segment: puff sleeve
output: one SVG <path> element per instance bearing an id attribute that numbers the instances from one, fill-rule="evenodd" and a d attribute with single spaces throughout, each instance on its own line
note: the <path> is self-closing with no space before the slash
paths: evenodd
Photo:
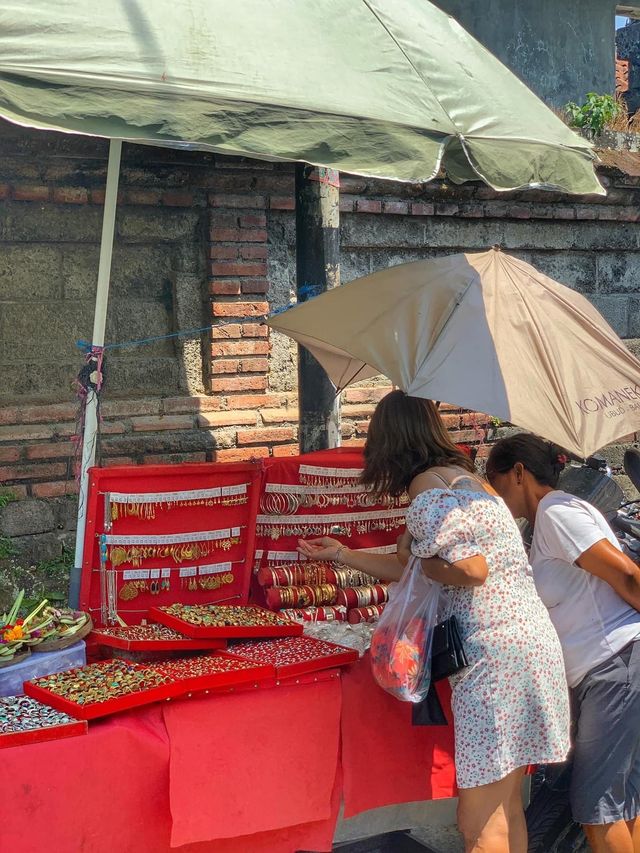
<path id="1" fill-rule="evenodd" d="M 453 493 L 439 489 L 433 489 L 422 493 L 415 498 L 407 514 L 407 527 L 413 537 L 412 552 L 416 557 L 427 558 L 437 556 L 449 562 L 454 562 L 472 557 L 483 553 L 475 539 L 473 527 L 470 520 Z"/>

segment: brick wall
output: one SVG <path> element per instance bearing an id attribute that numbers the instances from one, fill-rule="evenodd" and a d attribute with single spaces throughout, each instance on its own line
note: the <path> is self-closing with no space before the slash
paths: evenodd
<path id="1" fill-rule="evenodd" d="M 283 457 L 297 454 L 297 403 L 295 395 L 282 393 L 176 397 L 132 400 L 114 400 L 103 402 L 99 462 L 104 466 L 215 461 L 232 462 L 269 456 Z M 0 484 L 19 498 L 50 498 L 77 493 L 77 484 L 74 477 L 76 446 L 72 439 L 76 426 L 77 406 L 65 403 L 0 408 Z M 361 446 L 365 438 L 372 409 L 388 390 L 388 386 L 347 389 L 343 395 L 343 438 L 345 446 Z M 486 417 L 443 406 L 444 418 L 455 441 L 476 445 L 486 438 Z"/>
<path id="2" fill-rule="evenodd" d="M 297 453 L 296 349 L 287 338 L 269 332 L 262 322 L 265 312 L 290 303 L 295 291 L 293 170 L 290 166 L 125 145 L 107 341 L 122 341 L 212 324 L 210 335 L 113 352 L 102 408 L 100 455 L 103 464 L 230 460 Z M 38 134 L 0 125 L 0 364 L 0 482 L 20 497 L 58 495 L 74 491 L 73 465 L 76 406 L 70 386 L 80 362 L 73 341 L 90 336 L 107 147 L 103 142 L 52 134 Z M 480 184 L 454 188 L 439 180 L 423 187 L 342 176 L 342 282 L 389 265 L 448 252 L 482 250 L 496 242 L 588 296 L 624 338 L 640 338 L 640 226 L 637 154 L 605 155 L 602 173 L 609 189 L 606 199 L 572 199 L 542 192 L 499 196 Z M 344 391 L 342 435 L 346 446 L 363 443 L 372 408 L 390 386 L 374 382 Z M 487 437 L 486 418 L 450 409 L 444 414 L 456 440 L 479 444 Z"/>
<path id="3" fill-rule="evenodd" d="M 617 58 L 615 65 L 615 90 L 616 96 L 621 96 L 628 92 L 629 88 L 629 61 L 624 59 Z"/>
<path id="4" fill-rule="evenodd" d="M 80 363 L 75 341 L 91 337 L 103 205 L 107 147 L 104 142 L 58 134 L 37 134 L 0 124 L 0 401 L 67 399 Z M 130 147 L 122 172 L 106 339 L 117 342 L 168 334 L 178 326 L 202 325 L 202 305 L 206 292 L 206 264 L 202 248 L 205 236 L 207 192 L 197 181 L 199 169 L 185 169 L 162 153 L 143 167 L 137 162 L 139 152 Z M 130 348 L 114 351 L 109 358 L 109 385 L 115 394 L 161 394 L 203 390 L 200 342 L 195 370 L 190 342 L 164 340 L 142 349 Z"/>

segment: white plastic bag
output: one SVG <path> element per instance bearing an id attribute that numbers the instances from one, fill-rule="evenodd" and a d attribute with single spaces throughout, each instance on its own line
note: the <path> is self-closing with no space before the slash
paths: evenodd
<path id="1" fill-rule="evenodd" d="M 399 582 L 390 588 L 389 599 L 374 631 L 371 643 L 371 662 L 374 678 L 381 687 L 400 700 L 415 703 L 422 701 L 427 695 L 431 681 L 431 648 L 434 628 L 437 623 L 441 603 L 442 585 L 427 578 L 423 572 L 419 558 L 411 557 Z"/>

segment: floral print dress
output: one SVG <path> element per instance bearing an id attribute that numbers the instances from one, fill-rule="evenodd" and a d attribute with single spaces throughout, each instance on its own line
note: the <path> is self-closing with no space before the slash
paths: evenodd
<path id="1" fill-rule="evenodd" d="M 495 782 L 523 765 L 562 762 L 569 751 L 569 702 L 562 653 L 558 637 L 536 589 L 518 528 L 502 499 L 482 491 L 433 489 L 416 496 L 407 512 L 407 526 L 414 539 L 411 551 L 419 557 L 437 556 L 452 563 L 482 553 L 489 569 L 485 583 L 478 587 L 446 586 L 449 610 L 457 619 L 470 666 L 451 678 L 457 784 L 464 789 Z"/>

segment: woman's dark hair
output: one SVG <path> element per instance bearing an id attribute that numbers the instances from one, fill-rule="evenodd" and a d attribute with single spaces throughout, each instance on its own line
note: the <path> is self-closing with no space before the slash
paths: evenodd
<path id="1" fill-rule="evenodd" d="M 370 422 L 364 452 L 365 466 L 360 480 L 376 494 L 388 494 L 396 496 L 404 492 L 416 475 L 434 466 L 455 465 L 474 472 L 473 461 L 454 445 L 433 401 L 409 396 L 402 391 L 396 390 L 384 397 L 377 405 Z"/>
<path id="2" fill-rule="evenodd" d="M 560 474 L 568 460 L 568 456 L 562 448 L 555 444 L 531 434 L 519 434 L 499 440 L 491 449 L 487 462 L 486 471 L 489 478 L 495 473 L 508 473 L 517 463 L 521 463 L 526 470 L 530 472 L 539 484 L 556 488 Z"/>

